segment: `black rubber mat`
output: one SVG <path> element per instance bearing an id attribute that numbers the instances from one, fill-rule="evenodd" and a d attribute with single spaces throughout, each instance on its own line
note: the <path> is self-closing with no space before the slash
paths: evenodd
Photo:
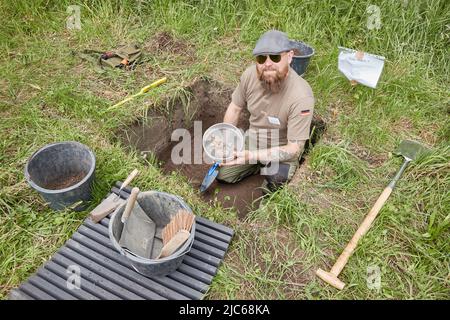
<path id="1" fill-rule="evenodd" d="M 193 245 L 191 250 L 185 257 L 179 268 L 168 276 L 148 278 L 136 272 L 130 265 L 127 258 L 114 249 L 107 234 L 110 215 L 96 224 L 87 218 L 84 222 L 68 241 L 40 269 L 17 288 L 12 290 L 9 295 L 9 299 L 18 300 L 22 299 L 43 300 L 114 299 L 131 299 L 136 300 L 147 299 L 194 300 L 203 298 L 208 289 L 227 250 L 233 235 L 233 230 L 225 226 L 197 216 L 196 221 L 196 231 Z M 130 188 L 126 188 L 120 194 L 122 198 L 127 198 L 130 192 Z M 117 194 L 119 190 L 120 182 L 111 191 Z M 78 280 L 74 280 L 75 271 L 79 274 Z"/>

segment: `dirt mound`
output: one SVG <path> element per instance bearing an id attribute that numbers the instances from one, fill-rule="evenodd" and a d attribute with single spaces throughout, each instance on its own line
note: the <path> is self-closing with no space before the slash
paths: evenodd
<path id="1" fill-rule="evenodd" d="M 164 31 L 156 34 L 145 46 L 146 51 L 151 52 L 155 51 L 162 52 L 167 52 L 172 54 L 187 55 L 192 55 L 192 47 L 185 42 L 181 40 L 175 39 L 169 32 Z"/>

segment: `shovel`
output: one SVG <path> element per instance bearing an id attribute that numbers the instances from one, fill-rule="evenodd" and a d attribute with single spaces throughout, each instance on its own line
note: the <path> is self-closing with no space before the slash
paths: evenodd
<path id="1" fill-rule="evenodd" d="M 422 154 L 429 150 L 417 142 L 409 140 L 403 140 L 393 154 L 403 156 L 404 161 L 401 167 L 395 176 L 389 184 L 384 190 L 348 244 L 332 268 L 330 272 L 325 271 L 319 268 L 316 272 L 316 275 L 329 284 L 340 290 L 344 289 L 345 283 L 338 279 L 339 274 L 345 266 L 356 247 L 358 242 L 370 228 L 374 220 L 384 204 L 386 202 L 400 177 L 410 162 L 418 158 Z"/>
<path id="2" fill-rule="evenodd" d="M 119 243 L 122 248 L 133 255 L 145 258 L 150 258 L 152 253 L 154 238 L 156 230 L 156 224 L 148 216 L 136 201 L 137 196 L 139 192 L 139 188 L 135 187 L 132 190 L 121 218 L 121 221 L 124 225 L 120 238 Z"/>

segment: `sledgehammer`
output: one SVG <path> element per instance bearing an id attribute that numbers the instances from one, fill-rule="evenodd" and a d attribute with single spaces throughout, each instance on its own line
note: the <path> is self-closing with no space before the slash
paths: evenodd
<path id="1" fill-rule="evenodd" d="M 416 159 L 421 154 L 428 150 L 417 142 L 409 140 L 403 140 L 394 153 L 404 157 L 404 161 L 400 169 L 390 183 L 384 190 L 362 223 L 333 266 L 330 272 L 327 272 L 319 268 L 316 272 L 316 275 L 329 284 L 340 290 L 344 289 L 345 283 L 338 279 L 338 277 L 342 270 L 345 266 L 356 247 L 358 242 L 370 228 L 372 223 L 375 219 L 382 207 L 389 197 L 397 182 L 410 162 Z"/>

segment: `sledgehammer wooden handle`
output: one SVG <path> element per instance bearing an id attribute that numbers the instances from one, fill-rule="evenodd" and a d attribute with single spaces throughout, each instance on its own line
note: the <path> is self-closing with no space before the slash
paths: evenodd
<path id="1" fill-rule="evenodd" d="M 366 233 L 370 228 L 373 222 L 384 204 L 389 197 L 392 191 L 393 190 L 391 186 L 387 186 L 384 190 L 374 205 L 357 230 L 354 235 L 341 254 L 329 273 L 321 269 L 317 269 L 316 273 L 321 279 L 333 286 L 341 290 L 342 290 L 345 284 L 337 278 L 342 270 L 345 266 L 356 247 L 358 242 Z"/>

